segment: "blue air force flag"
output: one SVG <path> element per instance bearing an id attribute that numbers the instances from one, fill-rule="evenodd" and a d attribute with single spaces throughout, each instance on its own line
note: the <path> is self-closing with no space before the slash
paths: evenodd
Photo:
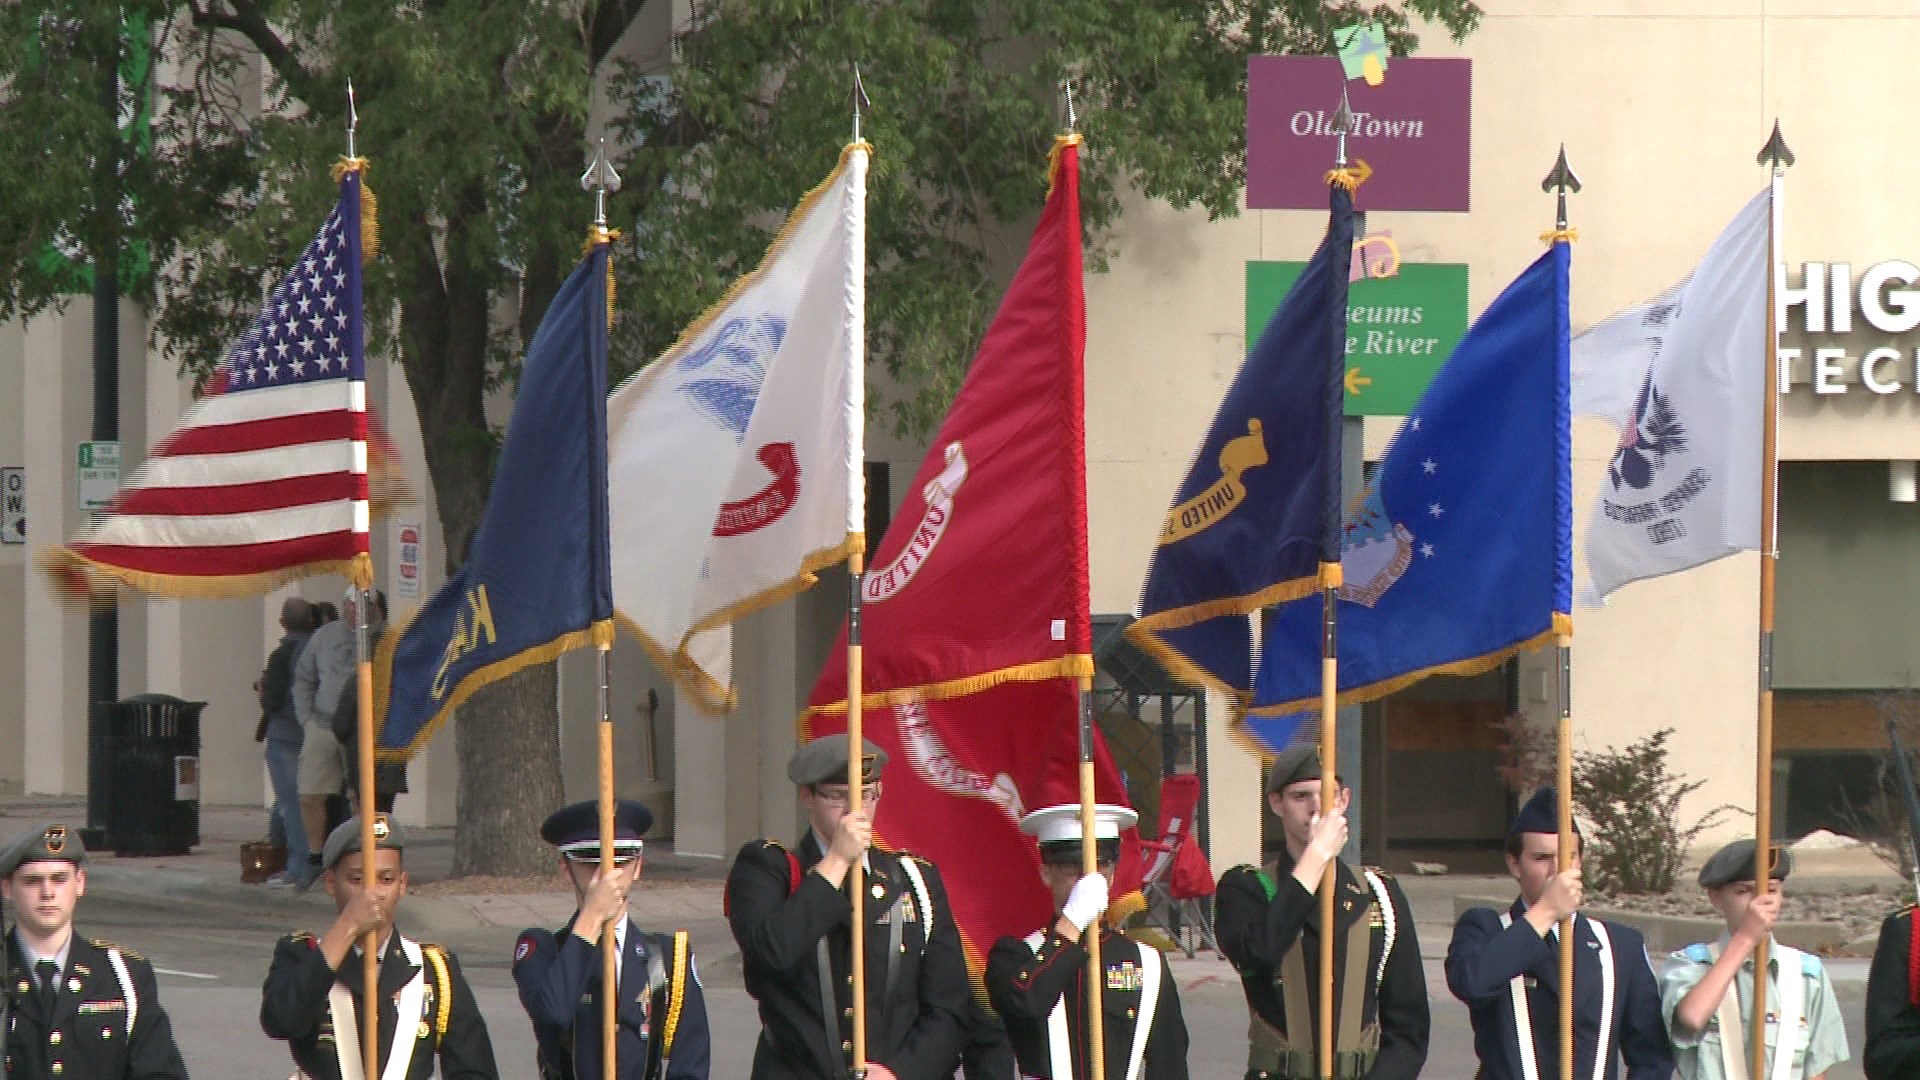
<path id="1" fill-rule="evenodd" d="M 1319 564 L 1339 558 L 1340 422 L 1342 415 L 1349 270 L 1354 225 L 1350 192 L 1333 185 L 1326 236 L 1271 319 L 1230 388 L 1164 521 L 1144 586 L 1140 617 L 1126 632 L 1183 679 L 1245 698 L 1249 691 L 1250 613 L 1315 591 Z"/>
<path id="2" fill-rule="evenodd" d="M 482 686 L 573 648 L 611 642 L 614 634 L 608 531 L 607 426 L 608 246 L 599 242 L 559 289 L 529 347 L 486 508 L 468 549 L 467 560 L 396 637 L 390 632 L 377 657 L 375 698 L 386 705 L 379 730 L 379 749 L 386 758 L 412 756 L 461 702 Z"/>
<path id="3" fill-rule="evenodd" d="M 1430 674 L 1481 672 L 1570 628 L 1571 568 L 1568 245 L 1556 243 L 1512 283 L 1475 323 L 1422 397 L 1389 449 L 1370 487 L 1344 522 L 1338 636 L 1340 702 L 1375 699 Z M 1322 603 L 1309 596 L 1270 610 L 1265 615 L 1254 705 L 1245 720 L 1249 733 L 1274 750 L 1286 745 L 1304 709 L 1318 711 Z"/>

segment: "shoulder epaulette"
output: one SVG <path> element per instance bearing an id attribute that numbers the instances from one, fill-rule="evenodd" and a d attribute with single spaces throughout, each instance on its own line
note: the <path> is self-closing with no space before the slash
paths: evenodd
<path id="1" fill-rule="evenodd" d="M 763 847 L 784 851 L 786 847 L 779 841 L 771 837 L 767 837 L 762 840 Z"/>
<path id="2" fill-rule="evenodd" d="M 1696 963 L 1711 963 L 1712 959 L 1710 946 L 1706 943 L 1695 943 L 1672 954 L 1672 958 L 1685 960 Z"/>
<path id="3" fill-rule="evenodd" d="M 305 941 L 314 940 L 316 936 L 309 931 L 303 930 L 291 932 L 288 936 L 290 940 L 299 941 Z"/>
<path id="4" fill-rule="evenodd" d="M 1237 872 L 1243 872 L 1256 874 L 1260 872 L 1260 867 L 1251 864 L 1241 863 L 1230 868 L 1225 874 L 1231 874 Z"/>
<path id="5" fill-rule="evenodd" d="M 1393 874 L 1380 867 L 1367 865 L 1359 868 L 1363 873 L 1370 872 L 1378 877 L 1384 882 L 1390 882 L 1394 880 Z"/>
<path id="6" fill-rule="evenodd" d="M 104 939 L 90 938 L 89 943 L 94 947 L 101 950 L 117 950 L 125 958 L 137 961 L 147 961 L 143 955 L 133 950 Z"/>

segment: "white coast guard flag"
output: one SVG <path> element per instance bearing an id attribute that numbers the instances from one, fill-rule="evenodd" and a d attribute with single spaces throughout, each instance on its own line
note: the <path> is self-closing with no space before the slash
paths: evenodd
<path id="1" fill-rule="evenodd" d="M 614 600 L 623 626 L 637 635 L 659 665 L 706 707 L 718 710 L 732 704 L 729 623 L 812 585 L 814 571 L 844 559 L 863 544 L 864 186 L 870 148 L 861 143 L 846 147 L 834 172 L 796 207 L 759 266 L 685 331 L 674 346 L 614 392 L 609 401 L 609 473 Z"/>
<path id="2" fill-rule="evenodd" d="M 1623 430 L 1602 482 L 1584 546 L 1593 590 L 1600 598 L 1630 582 L 1691 568 L 1740 550 L 1758 549 L 1762 418 L 1765 404 L 1765 353 L 1773 324 L 1765 306 L 1772 197 L 1763 189 L 1730 223 L 1689 278 L 1657 299 L 1614 316 L 1572 341 L 1575 409 L 1613 419 Z"/>

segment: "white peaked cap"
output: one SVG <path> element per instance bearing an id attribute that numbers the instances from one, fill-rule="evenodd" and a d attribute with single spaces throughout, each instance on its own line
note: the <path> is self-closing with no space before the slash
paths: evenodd
<path id="1" fill-rule="evenodd" d="M 1047 807 L 1030 812 L 1019 822 L 1022 831 L 1034 836 L 1041 842 L 1078 841 L 1082 839 L 1081 806 L 1078 802 Z M 1121 805 L 1095 804 L 1095 840 L 1118 839 L 1122 830 L 1132 827 L 1138 822 L 1138 814 L 1132 809 Z"/>

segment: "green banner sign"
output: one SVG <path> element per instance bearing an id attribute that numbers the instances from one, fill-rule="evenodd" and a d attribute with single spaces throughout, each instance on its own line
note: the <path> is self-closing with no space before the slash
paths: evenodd
<path id="1" fill-rule="evenodd" d="M 1358 280 L 1350 285 L 1347 340 L 1346 415 L 1410 415 L 1421 394 L 1464 335 L 1468 325 L 1468 267 L 1464 264 L 1400 264 L 1396 276 Z M 1250 350 L 1305 263 L 1249 261 L 1246 280 L 1246 338 Z"/>

